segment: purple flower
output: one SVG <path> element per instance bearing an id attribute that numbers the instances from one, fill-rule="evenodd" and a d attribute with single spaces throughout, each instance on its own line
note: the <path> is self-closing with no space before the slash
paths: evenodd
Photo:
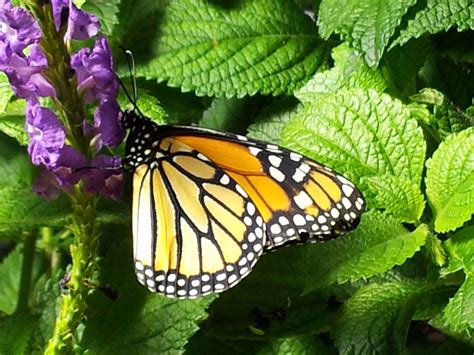
<path id="1" fill-rule="evenodd" d="M 112 54 L 106 37 L 99 37 L 96 41 L 92 51 L 88 48 L 84 48 L 72 56 L 71 61 L 71 66 L 76 71 L 78 82 L 78 88 L 79 92 L 85 92 L 85 101 L 89 103 L 95 98 L 100 100 L 103 99 L 115 99 L 118 94 L 119 84 L 114 72 Z"/>
<path id="2" fill-rule="evenodd" d="M 99 143 L 98 148 L 99 150 L 104 146 L 113 148 L 118 146 L 124 138 L 125 133 L 119 118 L 121 112 L 117 101 L 108 99 L 104 99 L 99 102 L 99 105 L 94 115 L 94 122 L 99 134 Z"/>
<path id="3" fill-rule="evenodd" d="M 38 165 L 42 164 L 48 167 L 54 167 L 57 163 L 60 157 L 60 153 L 65 143 L 65 132 L 61 123 L 53 112 L 46 108 L 29 102 L 27 107 L 26 122 L 25 127 L 30 139 L 28 147 L 28 152 L 32 160 L 33 164 Z"/>
<path id="4" fill-rule="evenodd" d="M 55 23 L 56 29 L 58 31 L 60 30 L 63 14 L 68 15 L 67 20 L 67 31 L 65 35 L 65 40 L 73 39 L 78 40 L 82 40 L 90 38 L 94 36 L 98 33 L 100 26 L 99 22 L 96 16 L 79 9 L 75 5 L 71 0 L 53 0 L 52 5 L 53 15 Z"/>
<path id="5" fill-rule="evenodd" d="M 56 178 L 54 174 L 46 169 L 45 167 L 40 167 L 40 171 L 37 177 L 33 186 L 33 191 L 42 198 L 46 200 L 52 200 L 58 197 L 61 190 Z"/>
<path id="6" fill-rule="evenodd" d="M 69 146 L 65 145 L 60 152 L 60 157 L 56 163 L 56 165 L 50 169 L 56 177 L 59 184 L 63 189 L 67 190 L 71 186 L 77 183 L 84 175 L 84 171 L 86 171 L 82 169 L 89 167 L 89 163 L 84 155 L 75 149 Z"/>
<path id="7" fill-rule="evenodd" d="M 87 170 L 83 178 L 85 185 L 86 191 L 99 193 L 104 197 L 109 197 L 115 200 L 120 200 L 121 188 L 122 190 L 123 176 L 120 169 L 121 163 L 121 158 L 116 156 L 111 156 L 99 155 L 92 160 L 92 167 L 98 168 L 96 169 L 91 168 Z"/>
<path id="8" fill-rule="evenodd" d="M 16 96 L 27 99 L 32 99 L 38 96 L 56 96 L 55 90 L 51 84 L 43 77 L 42 72 L 47 66 L 47 61 L 39 46 L 35 44 L 31 46 L 30 54 L 27 58 L 23 54 L 14 52 L 8 45 L 0 42 L 0 71 L 5 72 L 16 95 Z"/>
<path id="9" fill-rule="evenodd" d="M 14 7 L 9 0 L 0 0 L 0 42 L 8 43 L 9 46 L 14 52 L 19 53 L 29 45 L 38 42 L 41 37 L 41 32 L 39 26 L 29 12 L 20 7 Z"/>

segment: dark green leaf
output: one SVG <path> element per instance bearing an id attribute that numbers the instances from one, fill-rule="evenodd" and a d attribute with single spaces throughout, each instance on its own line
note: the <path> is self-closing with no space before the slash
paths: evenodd
<path id="1" fill-rule="evenodd" d="M 0 354 L 17 355 L 21 355 L 31 353 L 28 348 L 28 343 L 30 339 L 32 332 L 37 328 L 38 318 L 36 315 L 16 315 L 0 321 Z"/>
<path id="2" fill-rule="evenodd" d="M 173 1 L 144 11 L 135 6 L 131 15 L 132 20 L 141 26 L 142 30 L 134 33 L 139 38 L 126 38 L 127 45 L 137 47 L 136 56 L 138 60 L 137 72 L 139 76 L 160 81 L 167 81 L 169 86 L 180 87 L 182 91 L 195 91 L 198 96 L 241 97 L 257 93 L 278 95 L 284 93 L 290 94 L 314 74 L 326 57 L 326 47 L 316 34 L 314 24 L 294 2 L 278 2 L 267 0 L 245 0 L 235 4 L 224 2 L 209 3 L 203 0 L 198 0 L 191 2 Z"/>
<path id="3" fill-rule="evenodd" d="M 343 305 L 341 316 L 335 325 L 334 332 L 335 343 L 339 350 L 340 354 L 357 354 L 364 353 L 373 354 L 378 353 L 382 354 L 397 353 L 401 351 L 400 345 L 404 345 L 412 310 L 411 305 L 415 297 L 421 297 L 425 284 L 404 282 L 398 283 L 372 284 L 360 289 Z"/>
<path id="4" fill-rule="evenodd" d="M 197 324 L 207 317 L 205 310 L 214 297 L 210 296 L 194 300 L 182 300 L 170 299 L 158 294 L 151 294 L 147 289 L 140 285 L 133 274 L 133 265 L 130 258 L 132 246 L 128 243 L 122 243 L 117 247 L 111 250 L 101 268 L 103 277 L 101 283 L 102 287 L 109 288 L 117 293 L 118 298 L 114 300 L 109 298 L 98 290 L 89 300 L 88 322 L 83 336 L 82 345 L 94 353 L 109 354 L 128 354 L 133 351 L 142 354 L 173 353 L 181 351 L 188 340 L 198 329 Z"/>

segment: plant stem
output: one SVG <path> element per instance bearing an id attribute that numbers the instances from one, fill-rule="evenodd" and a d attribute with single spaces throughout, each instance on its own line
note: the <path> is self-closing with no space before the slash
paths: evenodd
<path id="1" fill-rule="evenodd" d="M 33 262 L 34 258 L 34 254 L 36 242 L 36 236 L 31 234 L 27 234 L 24 241 L 22 266 L 21 273 L 20 285 L 17 304 L 16 308 L 15 313 L 28 313 L 29 307 L 29 299 L 31 287 L 32 275 Z"/>
<path id="2" fill-rule="evenodd" d="M 89 282 L 93 275 L 96 268 L 95 254 L 97 241 L 96 220 L 96 209 L 97 197 L 92 196 L 84 191 L 83 187 L 79 184 L 73 193 L 69 194 L 73 211 L 69 221 L 68 226 L 73 235 L 73 242 L 70 247 L 72 262 L 70 273 L 64 279 L 67 290 L 61 297 L 58 313 L 53 334 L 47 345 L 44 354 L 71 353 L 76 342 L 75 337 L 76 329 L 84 317 L 87 305 L 86 298 L 90 291 Z M 48 68 L 42 73 L 55 88 L 56 96 L 53 101 L 62 116 L 68 142 L 86 156 L 91 158 L 90 139 L 84 136 L 83 129 L 85 114 L 82 98 L 77 89 L 77 79 L 75 73 L 70 64 L 70 55 L 64 38 L 67 28 L 67 12 L 61 14 L 61 24 L 58 31 L 55 25 L 50 2 L 41 0 L 23 0 L 37 19 L 43 32 L 43 36 L 40 42 L 41 48 L 48 61 Z"/>
<path id="3" fill-rule="evenodd" d="M 73 213 L 70 220 L 70 229 L 74 236 L 74 241 L 70 247 L 72 262 L 72 267 L 66 284 L 68 289 L 66 293 L 62 295 L 60 309 L 56 319 L 55 329 L 44 353 L 46 354 L 67 353 L 71 352 L 75 343 L 74 338 L 74 333 L 77 327 L 83 318 L 87 306 L 86 302 L 86 298 L 90 290 L 87 281 L 91 279 L 95 270 L 95 252 L 97 241 L 97 234 L 95 222 L 96 218 L 96 198 L 84 193 L 80 187 L 76 191 L 76 199 L 72 201 Z"/>

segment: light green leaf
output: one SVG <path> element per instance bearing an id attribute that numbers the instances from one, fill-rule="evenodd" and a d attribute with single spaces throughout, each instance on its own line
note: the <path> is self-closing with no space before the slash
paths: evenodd
<path id="1" fill-rule="evenodd" d="M 421 296 L 426 286 L 420 283 L 410 282 L 396 283 L 372 284 L 358 290 L 342 307 L 341 316 L 335 324 L 333 336 L 340 354 L 386 354 L 399 353 L 403 350 L 410 319 L 413 312 L 413 300 Z"/>
<path id="2" fill-rule="evenodd" d="M 17 355 L 21 355 L 31 353 L 27 346 L 33 331 L 37 328 L 38 320 L 38 315 L 15 315 L 15 316 L 4 319 L 0 321 L 0 354 Z"/>
<path id="3" fill-rule="evenodd" d="M 412 223 L 418 222 L 423 212 L 425 203 L 422 193 L 421 193 L 419 185 L 407 180 L 400 176 L 395 176 L 387 174 L 379 176 L 370 176 L 364 179 L 368 188 L 365 192 L 366 199 L 370 195 L 370 199 L 371 203 L 369 207 L 374 208 L 385 209 L 398 218 L 403 222 Z"/>
<path id="4" fill-rule="evenodd" d="M 137 67 L 137 75 L 160 81 L 167 81 L 169 86 L 180 87 L 183 92 L 194 91 L 198 96 L 241 97 L 257 93 L 278 95 L 285 93 L 290 94 L 312 76 L 326 58 L 326 46 L 315 33 L 314 24 L 294 2 L 263 0 L 242 0 L 237 5 L 221 6 L 202 0 L 197 0 L 192 2 L 172 1 L 161 6 L 156 10 L 150 9 L 138 15 L 134 14 L 129 15 L 143 28 L 138 38 L 126 38 L 130 46 L 148 49 L 145 53 L 137 53 L 137 57 L 142 58 Z M 154 23 L 144 24 L 154 17 Z"/>
<path id="5" fill-rule="evenodd" d="M 426 180 L 428 200 L 434 211 L 435 217 L 435 229 L 439 232 L 446 232 L 457 228 L 463 225 L 463 223 L 469 220 L 474 212 L 474 127 L 458 133 L 450 135 L 439 147 L 432 157 L 427 163 L 427 175 Z"/>
<path id="6" fill-rule="evenodd" d="M 433 319 L 432 323 L 435 327 L 439 327 L 448 333 L 457 334 L 463 334 L 464 337 L 468 338 L 472 341 L 472 336 L 474 333 L 474 275 L 467 275 L 465 281 L 454 296 L 449 302 L 440 317 Z"/>
<path id="7" fill-rule="evenodd" d="M 468 226 L 458 231 L 449 239 L 444 242 L 444 247 L 449 257 L 449 263 L 445 268 L 440 270 L 440 274 L 445 276 L 446 275 L 457 271 L 463 268 L 465 273 L 471 276 L 474 276 L 474 226 Z"/>
<path id="8" fill-rule="evenodd" d="M 8 104 L 3 112 L 0 116 L 0 131 L 11 137 L 16 139 L 21 145 L 28 145 L 28 136 L 25 130 L 25 104 L 24 100 L 14 100 Z"/>
<path id="9" fill-rule="evenodd" d="M 17 247 L 15 250 L 11 251 L 8 255 L 2 262 L 0 266 L 0 283 L 2 286 L 0 289 L 0 311 L 1 311 L 7 314 L 12 314 L 15 310 L 17 302 L 22 264 L 22 259 L 21 248 Z"/>
<path id="10" fill-rule="evenodd" d="M 410 113 L 402 103 L 385 94 L 380 94 L 372 90 L 350 89 L 326 95 L 316 102 L 310 105 L 306 105 L 304 111 L 294 119 L 285 128 L 282 135 L 282 142 L 287 146 L 326 164 L 340 171 L 350 172 L 353 176 L 369 176 L 389 174 L 396 176 L 403 176 L 414 183 L 419 184 L 424 163 L 425 149 L 423 134 L 416 121 L 410 117 Z"/>
<path id="11" fill-rule="evenodd" d="M 334 283 L 340 284 L 368 278 L 391 269 L 396 265 L 400 265 L 413 256 L 425 243 L 429 230 L 426 225 L 421 225 L 413 232 L 407 231 L 395 218 L 374 210 L 362 215 L 361 222 L 357 229 L 340 238 L 320 244 L 308 246 L 304 259 L 307 264 L 305 270 L 313 270 L 306 275 L 306 281 L 305 292 L 309 292 Z"/>
<path id="12" fill-rule="evenodd" d="M 107 35 L 111 35 L 115 32 L 115 28 L 119 23 L 118 15 L 120 8 L 121 0 L 86 0 L 82 6 L 81 6 L 83 10 L 95 14 L 99 18 L 101 25 L 101 32 Z"/>
<path id="13" fill-rule="evenodd" d="M 157 98 L 143 91 L 140 91 L 139 106 L 140 111 L 147 117 L 153 121 L 158 124 L 167 124 L 167 113 L 163 108 Z M 133 110 L 133 106 L 125 95 L 119 95 L 119 103 L 124 110 L 127 106 L 128 107 Z"/>
<path id="14" fill-rule="evenodd" d="M 266 107 L 257 117 L 256 122 L 248 127 L 248 136 L 254 139 L 261 140 L 278 144 L 280 143 L 281 132 L 286 125 L 303 107 L 294 98 L 291 97 L 287 98 L 282 98 L 271 105 Z"/>
<path id="15" fill-rule="evenodd" d="M 416 0 L 408 0 L 392 1 L 388 0 L 370 1 L 349 0 L 339 1 L 322 0 L 319 10 L 318 17 L 318 26 L 320 35 L 327 40 L 332 33 L 337 33 L 343 35 L 351 43 L 353 47 L 364 53 L 364 58 L 369 66 L 374 67 L 378 64 L 390 39 L 401 22 L 402 18 L 411 6 L 415 4 Z"/>
<path id="16" fill-rule="evenodd" d="M 413 38 L 418 38 L 428 33 L 435 33 L 448 31 L 451 28 L 455 27 L 459 32 L 470 29 L 474 29 L 474 3 L 470 0 L 427 0 L 426 8 L 418 12 L 413 19 L 409 20 L 406 28 L 400 31 L 399 37 L 393 42 L 392 46 L 397 45 L 402 45 Z"/>
<path id="17" fill-rule="evenodd" d="M 365 90 L 356 88 L 327 94 L 310 104 L 306 104 L 304 108 L 283 130 L 281 140 L 282 144 L 329 166 L 356 181 L 362 177 L 378 177 L 379 184 L 383 183 L 382 179 L 388 175 L 392 176 L 391 181 L 400 179 L 394 186 L 388 186 L 390 181 L 386 182 L 385 190 L 392 190 L 392 195 L 398 196 L 413 195 L 414 205 L 404 207 L 401 200 L 396 202 L 385 200 L 385 210 L 393 207 L 396 214 L 407 216 L 409 220 L 417 220 L 422 206 L 416 187 L 420 186 L 426 147 L 422 131 L 408 109 L 399 101 L 373 90 Z M 373 201 L 369 195 L 366 202 L 382 207 L 379 200 Z M 360 189 L 364 190 L 364 181 L 361 181 Z M 401 191 L 393 190 L 401 187 Z"/>
<path id="18" fill-rule="evenodd" d="M 15 95 L 14 94 L 11 87 L 7 77 L 5 73 L 1 72 L 0 73 L 0 112 L 2 115 L 5 111 L 11 98 Z"/>
<path id="19" fill-rule="evenodd" d="M 380 72 L 377 70 L 369 68 L 362 58 L 360 54 L 357 53 L 346 44 L 343 44 L 333 49 L 332 55 L 335 65 L 332 69 L 325 71 L 316 73 L 316 75 L 294 94 L 300 101 L 309 103 L 318 99 L 319 96 L 329 93 L 333 93 L 343 88 L 355 88 L 357 87 L 369 89 L 373 89 L 379 92 L 383 92 L 386 88 L 386 84 Z"/>

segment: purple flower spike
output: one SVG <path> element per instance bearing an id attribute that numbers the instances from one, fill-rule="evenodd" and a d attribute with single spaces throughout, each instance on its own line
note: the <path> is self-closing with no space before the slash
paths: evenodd
<path id="1" fill-rule="evenodd" d="M 118 103 L 114 100 L 105 99 L 101 100 L 97 109 L 94 115 L 95 126 L 97 127 L 100 135 L 100 140 L 99 149 L 103 146 L 114 148 L 120 144 L 124 137 L 125 133 L 119 119 L 120 111 L 121 113 Z"/>
<path id="2" fill-rule="evenodd" d="M 96 41 L 92 51 L 88 48 L 84 48 L 71 57 L 71 67 L 76 70 L 78 81 L 79 91 L 86 92 L 85 99 L 86 102 L 91 102 L 94 97 L 98 99 L 115 99 L 118 94 L 119 84 L 114 72 L 112 54 L 106 37 L 99 37 Z"/>
<path id="3" fill-rule="evenodd" d="M 8 43 L 8 45 L 15 53 L 20 53 L 29 45 L 38 42 L 41 37 L 41 32 L 39 26 L 34 19 L 31 14 L 24 9 L 19 7 L 14 7 L 9 0 L 0 0 L 0 42 Z"/>
<path id="4" fill-rule="evenodd" d="M 96 16 L 79 9 L 75 5 L 71 0 L 53 0 L 52 3 L 53 15 L 55 23 L 56 29 L 60 31 L 62 12 L 67 10 L 68 18 L 67 31 L 65 37 L 66 40 L 73 39 L 78 40 L 82 40 L 90 38 L 94 36 L 98 33 L 100 26 L 99 22 Z"/>
<path id="5" fill-rule="evenodd" d="M 28 104 L 26 118 L 26 129 L 30 139 L 28 147 L 28 152 L 32 160 L 33 164 L 38 165 L 42 164 L 49 168 L 55 166 L 60 158 L 60 154 L 65 142 L 65 133 L 62 125 L 54 113 L 48 109 L 29 102 Z"/>

